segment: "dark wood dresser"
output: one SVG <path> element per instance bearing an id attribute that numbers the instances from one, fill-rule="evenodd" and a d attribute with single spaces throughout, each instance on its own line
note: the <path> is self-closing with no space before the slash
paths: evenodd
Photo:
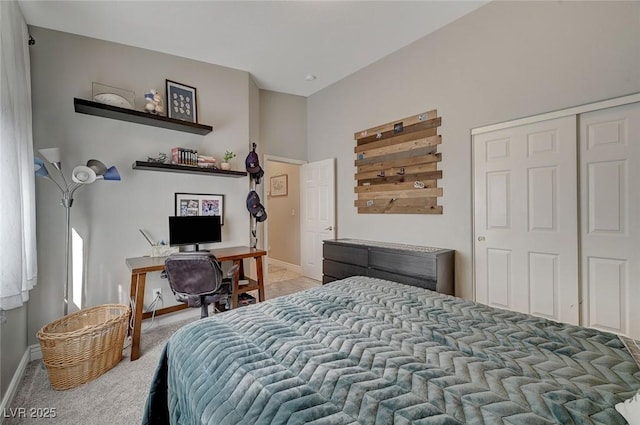
<path id="1" fill-rule="evenodd" d="M 420 246 L 351 239 L 324 240 L 323 247 L 323 283 L 358 275 L 374 277 L 420 287 L 447 294 L 454 295 L 454 250 Z"/>

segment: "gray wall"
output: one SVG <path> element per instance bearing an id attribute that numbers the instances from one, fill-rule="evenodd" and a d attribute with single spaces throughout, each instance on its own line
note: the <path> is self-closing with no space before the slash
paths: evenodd
<path id="1" fill-rule="evenodd" d="M 7 322 L 0 325 L 0 402 L 5 397 L 10 383 L 13 378 L 27 347 L 27 305 L 19 308 L 10 310 L 5 313 Z"/>
<path id="2" fill-rule="evenodd" d="M 34 136 L 35 149 L 57 146 L 62 149 L 63 166 L 68 177 L 72 167 L 93 157 L 118 167 L 122 176 L 122 182 L 98 182 L 79 190 L 71 213 L 72 226 L 84 240 L 84 307 L 111 302 L 128 302 L 129 274 L 124 258 L 150 254 L 150 247 L 137 230 L 144 227 L 155 238 L 168 240 L 168 216 L 174 214 L 174 192 L 225 194 L 223 241 L 219 246 L 249 245 L 249 216 L 245 207 L 248 179 L 133 170 L 132 163 L 179 146 L 193 148 L 220 158 L 226 150 L 234 150 L 238 156 L 231 162 L 234 169 L 244 170 L 244 159 L 249 151 L 250 128 L 257 129 L 256 124 L 250 125 L 250 109 L 255 112 L 257 89 L 252 89 L 249 73 L 155 52 L 39 28 L 30 28 L 31 33 L 37 42 L 31 51 Z M 137 108 L 142 108 L 144 91 L 154 87 L 164 93 L 165 77 L 197 88 L 198 121 L 213 126 L 214 132 L 201 136 L 81 114 L 74 112 L 73 97 L 91 98 L 92 81 L 135 90 Z M 51 182 L 39 179 L 37 183 L 37 204 L 39 284 L 31 293 L 28 334 L 30 343 L 36 343 L 35 332 L 43 325 L 61 316 L 64 273 L 64 208 L 59 206 L 59 192 Z M 151 298 L 151 288 L 163 285 L 170 294 L 167 283 L 153 275 L 147 287 L 146 304 Z"/>
<path id="3" fill-rule="evenodd" d="M 306 98 L 298 96 L 264 90 L 260 90 L 260 139 L 266 147 L 264 153 L 285 158 L 303 160 L 307 159 L 306 133 L 307 129 L 307 113 Z"/>
<path id="4" fill-rule="evenodd" d="M 249 122 L 250 128 L 250 144 L 249 148 L 253 147 L 252 143 L 256 142 L 257 146 L 256 150 L 259 155 L 264 151 L 265 147 L 260 138 L 260 90 L 254 80 L 250 77 L 249 98 L 249 108 L 250 118 Z M 250 277 L 255 278 L 257 271 L 255 268 L 255 262 L 247 262 L 249 267 L 246 271 Z M 259 248 L 263 248 L 263 237 L 262 227 L 257 229 L 258 242 L 256 246 Z M 240 166 L 245 167 L 245 163 L 246 155 L 237 159 L 241 161 Z M 247 227 L 249 242 L 252 243 L 251 227 Z M 261 186 L 254 187 L 261 197 L 262 195 L 262 190 Z"/>
<path id="5" fill-rule="evenodd" d="M 472 299 L 471 158 L 470 130 L 475 127 L 628 94 L 640 91 L 640 2 L 492 2 L 434 33 L 400 50 L 308 98 L 308 160 L 313 161 L 337 156 L 337 233 L 339 237 L 350 237 L 451 248 L 456 250 L 456 295 Z M 440 183 L 445 195 L 439 200 L 445 211 L 442 215 L 358 215 L 354 205 L 354 132 L 425 111 L 436 108 L 442 118 L 442 162 L 443 178 Z"/>
<path id="6" fill-rule="evenodd" d="M 306 98 L 299 96 L 265 90 L 260 90 L 259 101 L 260 125 L 259 139 L 260 143 L 259 153 L 284 158 L 304 161 L 307 157 L 306 133 L 307 129 Z M 278 201 L 274 206 L 269 199 L 268 212 L 269 245 L 276 250 L 268 254 L 277 259 L 294 264 L 299 264 L 299 234 L 287 245 L 287 239 L 292 235 L 288 233 L 277 233 L 281 223 L 292 220 L 290 208 L 279 208 Z M 256 189 L 263 200 L 267 195 L 269 182 L 263 179 Z M 259 237 L 258 246 L 267 249 L 265 245 L 264 224 L 258 224 L 257 228 Z M 298 246 L 298 254 L 293 254 L 294 246 Z M 268 166 L 279 163 L 269 160 Z M 269 168 L 268 175 L 274 175 Z M 299 224 L 295 230 L 299 233 Z M 282 235 L 287 235 L 283 239 Z"/>

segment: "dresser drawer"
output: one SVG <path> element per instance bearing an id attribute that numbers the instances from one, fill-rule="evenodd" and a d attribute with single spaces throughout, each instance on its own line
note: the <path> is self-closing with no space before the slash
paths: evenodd
<path id="1" fill-rule="evenodd" d="M 373 277 L 427 289 L 447 294 L 454 295 L 454 251 L 449 249 L 352 239 L 334 239 L 323 241 L 323 283 L 358 275 Z"/>
<path id="2" fill-rule="evenodd" d="M 338 280 L 337 278 L 329 276 L 325 274 L 323 274 L 322 281 L 323 284 L 325 284 Z"/>
<path id="3" fill-rule="evenodd" d="M 323 258 L 343 263 L 347 263 L 361 266 L 366 268 L 368 263 L 368 251 L 367 247 L 357 247 L 345 245 L 339 245 L 324 242 L 323 247 Z"/>
<path id="4" fill-rule="evenodd" d="M 369 269 L 369 277 L 373 277 L 392 281 L 409 285 L 423 288 L 431 290 L 436 292 L 437 286 L 437 281 L 424 278 L 420 278 L 413 276 L 408 276 L 397 273 L 374 269 Z"/>
<path id="5" fill-rule="evenodd" d="M 365 267 L 325 259 L 323 262 L 323 274 L 335 278 L 340 279 L 352 276 L 360 275 L 365 276 L 367 275 L 367 268 Z"/>
<path id="6" fill-rule="evenodd" d="M 428 257 L 405 252 L 386 250 L 382 250 L 371 248 L 369 254 L 369 267 L 389 272 L 393 272 L 411 276 L 422 277 L 436 282 L 437 278 L 436 257 L 432 256 Z"/>

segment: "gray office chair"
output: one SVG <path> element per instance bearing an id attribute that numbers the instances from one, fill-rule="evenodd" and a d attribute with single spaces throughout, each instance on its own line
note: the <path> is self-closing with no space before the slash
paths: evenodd
<path id="1" fill-rule="evenodd" d="M 224 277 L 219 260 L 207 252 L 174 253 L 166 258 L 163 276 L 167 278 L 170 286 L 175 295 L 177 300 L 185 303 L 190 307 L 201 307 L 201 318 L 208 317 L 208 304 L 217 304 L 230 306 L 230 298 L 233 294 L 233 280 L 240 265 L 235 264 Z"/>

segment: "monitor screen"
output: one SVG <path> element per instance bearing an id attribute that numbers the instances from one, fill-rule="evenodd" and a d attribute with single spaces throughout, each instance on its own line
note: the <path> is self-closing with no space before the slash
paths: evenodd
<path id="1" fill-rule="evenodd" d="M 195 245 L 197 250 L 198 244 L 218 242 L 222 242 L 221 231 L 221 217 L 217 215 L 212 216 L 169 216 L 169 241 L 171 246 Z"/>

